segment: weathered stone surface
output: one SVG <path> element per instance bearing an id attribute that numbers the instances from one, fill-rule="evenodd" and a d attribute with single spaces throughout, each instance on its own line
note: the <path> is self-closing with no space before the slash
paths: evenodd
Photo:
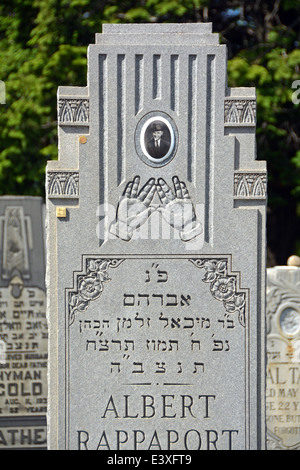
<path id="1" fill-rule="evenodd" d="M 41 198 L 27 197 L 12 197 L 6 196 L 0 198 L 0 229 L 1 249 L 0 284 L 0 449 L 46 448 L 47 379 L 48 333 L 46 314 L 44 214 L 44 206 Z"/>

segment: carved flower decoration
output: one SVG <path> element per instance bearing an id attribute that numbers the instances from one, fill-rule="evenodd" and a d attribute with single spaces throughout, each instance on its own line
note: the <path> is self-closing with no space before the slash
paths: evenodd
<path id="1" fill-rule="evenodd" d="M 105 282 L 110 280 L 110 279 L 107 272 L 110 264 L 110 262 L 106 260 L 96 260 L 91 259 L 89 262 L 88 267 L 88 271 L 96 274 L 99 281 L 101 282 Z"/>
<path id="2" fill-rule="evenodd" d="M 281 300 L 281 294 L 278 289 L 273 287 L 271 289 L 268 285 L 267 290 L 268 310 L 271 314 L 275 313 Z"/>
<path id="3" fill-rule="evenodd" d="M 216 299 L 220 301 L 226 301 L 230 299 L 235 293 L 235 278 L 232 277 L 228 278 L 223 277 L 219 277 L 218 279 L 211 284 L 211 290 L 212 294 L 215 298 Z"/>
<path id="4" fill-rule="evenodd" d="M 88 263 L 87 271 L 87 275 L 81 278 L 78 285 L 78 290 L 81 300 L 88 301 L 93 300 L 99 297 L 103 290 L 103 283 L 109 281 L 110 279 L 107 272 L 109 267 L 109 261 L 105 260 L 97 260 L 91 259 Z"/>
<path id="5" fill-rule="evenodd" d="M 90 277 L 83 278 L 79 283 L 79 292 L 82 299 L 87 301 L 96 299 L 101 293 L 103 289 L 102 285 L 100 280 L 93 276 L 88 276 Z"/>
<path id="6" fill-rule="evenodd" d="M 203 267 L 205 268 L 206 272 L 203 281 L 206 282 L 213 282 L 220 276 L 224 277 L 222 276 L 226 275 L 227 264 L 226 261 L 223 261 L 209 260 L 204 263 Z"/>
<path id="7" fill-rule="evenodd" d="M 245 300 L 245 295 L 243 294 L 237 294 L 239 295 L 234 295 L 229 301 L 225 302 L 225 308 L 228 313 L 234 313 L 237 311 L 244 312 Z"/>
<path id="8" fill-rule="evenodd" d="M 237 291 L 237 274 L 228 275 L 228 261 L 224 259 L 204 259 L 198 258 L 189 260 L 198 268 L 205 269 L 205 274 L 203 278 L 203 282 L 210 283 L 210 289 L 214 298 L 222 302 L 227 312 L 232 314 L 237 312 L 239 322 L 244 328 L 246 320 L 245 316 L 246 310 L 246 294 Z"/>
<path id="9" fill-rule="evenodd" d="M 75 294 L 71 293 L 69 299 L 70 311 L 70 322 L 73 323 L 75 316 L 75 311 L 83 312 L 87 309 L 89 302 L 98 298 L 101 294 L 103 290 L 103 283 L 111 280 L 110 279 L 107 272 L 111 262 L 111 260 L 101 260 L 89 259 L 87 262 L 87 271 L 86 275 L 80 277 L 78 281 L 78 293 Z"/>
<path id="10" fill-rule="evenodd" d="M 108 271 L 110 267 L 117 268 L 125 259 L 107 259 L 87 258 L 85 261 L 85 270 L 76 277 L 75 288 L 68 294 L 69 308 L 69 325 L 71 326 L 74 322 L 76 312 L 85 312 L 87 309 L 91 301 L 95 300 L 100 297 L 104 289 L 104 283 L 111 280 L 108 275 Z"/>

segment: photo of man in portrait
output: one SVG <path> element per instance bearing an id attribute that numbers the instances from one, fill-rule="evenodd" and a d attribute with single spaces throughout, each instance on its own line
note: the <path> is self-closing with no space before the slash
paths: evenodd
<path id="1" fill-rule="evenodd" d="M 152 158 L 159 159 L 163 158 L 168 152 L 170 148 L 171 138 L 170 132 L 167 126 L 163 122 L 159 121 L 155 121 L 151 123 L 145 133 L 145 146 L 147 151 Z"/>

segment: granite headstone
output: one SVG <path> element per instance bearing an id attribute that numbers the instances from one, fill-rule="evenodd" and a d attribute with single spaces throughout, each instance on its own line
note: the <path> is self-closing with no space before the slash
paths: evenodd
<path id="1" fill-rule="evenodd" d="M 255 160 L 256 97 L 254 88 L 228 88 L 227 83 L 227 52 L 210 24 L 191 24 L 117 25 L 106 25 L 88 50 L 88 87 L 59 87 L 58 95 L 59 160 L 47 164 L 47 254 L 48 315 L 50 320 L 49 443 L 51 449 L 114 450 L 170 450 L 265 449 L 265 236 L 266 174 L 265 162 Z"/>
<path id="2" fill-rule="evenodd" d="M 45 449 L 47 436 L 46 416 L 47 412 L 47 379 L 48 333 L 46 313 L 45 270 L 46 257 L 45 253 L 44 204 L 42 198 L 34 197 L 22 197 L 2 196 L 0 200 L 0 250 L 1 254 L 0 273 L 0 449 Z"/>
<path id="3" fill-rule="evenodd" d="M 300 264 L 298 259 L 298 266 L 276 266 L 267 270 L 267 353 L 268 357 L 267 376 L 267 399 L 266 403 L 267 409 L 267 450 L 300 450 Z"/>

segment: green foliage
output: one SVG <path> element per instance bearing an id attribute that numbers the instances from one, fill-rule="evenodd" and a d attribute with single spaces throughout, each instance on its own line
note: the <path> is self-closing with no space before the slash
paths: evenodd
<path id="1" fill-rule="evenodd" d="M 293 102 L 292 98 L 295 91 L 292 87 L 293 83 L 300 79 L 300 51 L 298 47 L 299 41 L 299 31 L 280 25 L 276 25 L 267 33 L 265 42 L 259 42 L 253 47 L 243 50 L 230 60 L 228 65 L 229 85 L 234 86 L 255 86 L 257 91 L 258 122 L 257 131 L 257 150 L 259 158 L 267 161 L 268 169 L 269 219 L 268 224 L 269 230 L 268 243 L 278 264 L 285 264 L 287 257 L 294 252 L 299 252 L 300 244 L 299 237 L 300 225 L 300 133 L 299 104 Z M 299 8 L 299 2 L 283 2 L 285 10 L 290 6 Z M 293 18 L 292 25 L 298 23 Z"/>
<path id="2" fill-rule="evenodd" d="M 269 191 L 270 204 L 285 206 L 290 200 L 290 194 L 300 202 L 299 194 L 300 178 L 298 153 L 299 143 L 299 106 L 292 103 L 292 84 L 299 76 L 300 50 L 296 49 L 288 52 L 282 47 L 271 48 L 267 43 L 264 49 L 264 54 L 258 53 L 254 63 L 247 60 L 249 54 L 245 50 L 236 57 L 230 60 L 228 64 L 229 82 L 230 86 L 254 86 L 257 90 L 258 124 L 257 134 L 258 140 L 258 155 L 260 159 L 267 160 L 269 169 L 269 180 L 270 184 Z M 272 44 L 275 37 L 272 35 Z"/>
<path id="3" fill-rule="evenodd" d="M 143 0 L 133 0 L 125 1 L 111 0 L 104 9 L 104 17 L 106 22 L 162 22 L 160 21 L 176 22 L 189 19 L 195 21 L 196 11 L 210 3 L 206 0 Z"/>
<path id="4" fill-rule="evenodd" d="M 2 194 L 21 194 L 44 195 L 44 173 L 47 160 L 57 158 L 57 132 L 56 101 L 57 85 L 62 84 L 81 85 L 86 79 L 86 57 L 87 45 L 79 45 L 78 37 L 84 35 L 76 7 L 86 6 L 90 2 L 74 0 L 73 2 L 48 0 L 37 0 L 25 3 L 16 0 L 8 7 L 5 3 L 0 10 L 0 38 L 1 50 L 0 61 L 1 79 L 6 83 L 6 106 L 0 105 L 1 140 L 0 145 L 0 185 Z M 23 28 L 24 19 L 30 23 Z M 72 27 L 77 25 L 78 35 Z M 28 16 L 29 4 L 32 16 Z M 71 9 L 64 10 L 69 4 Z M 4 15 L 6 8 L 8 12 Z"/>

